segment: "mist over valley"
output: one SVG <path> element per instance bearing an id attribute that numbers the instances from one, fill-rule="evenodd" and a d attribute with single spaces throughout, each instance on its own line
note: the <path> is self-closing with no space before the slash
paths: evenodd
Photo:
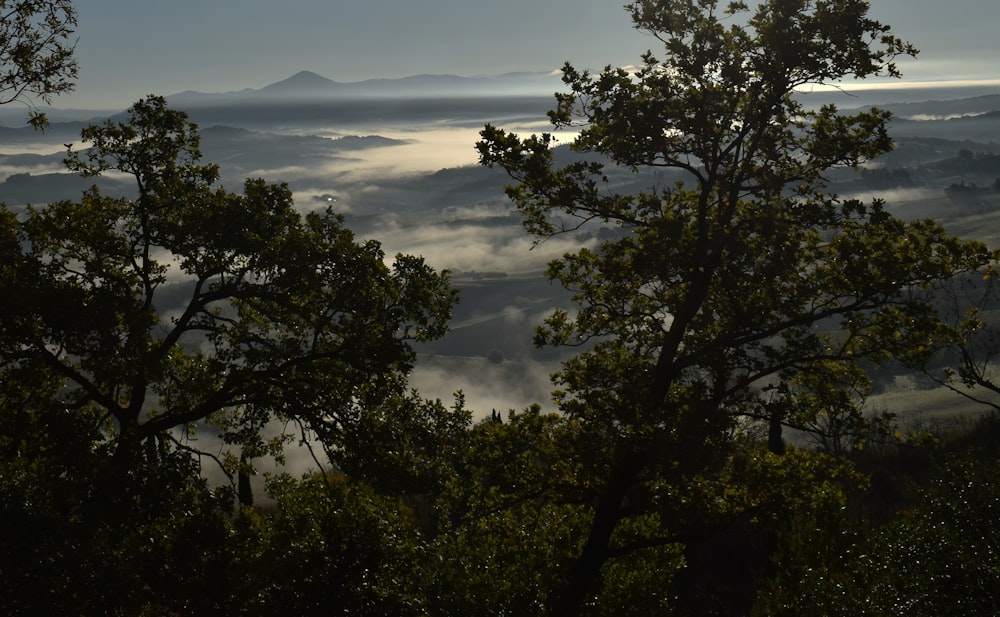
<path id="1" fill-rule="evenodd" d="M 487 122 L 524 135 L 549 130 L 545 115 L 561 85 L 552 75 L 524 74 L 490 78 L 431 76 L 341 84 L 306 71 L 262 89 L 218 94 L 186 92 L 167 97 L 173 107 L 184 110 L 200 128 L 203 161 L 220 165 L 222 185 L 235 189 L 248 177 L 288 183 L 301 210 L 329 208 L 341 214 L 356 235 L 381 241 L 388 259 L 398 252 L 421 255 L 435 268 L 451 270 L 461 296 L 449 333 L 442 340 L 422 345 L 412 383 L 423 395 L 448 401 L 460 389 L 477 416 L 538 403 L 551 410 L 549 374 L 578 349 L 534 349 L 532 329 L 555 308 L 571 309 L 570 293 L 544 278 L 545 263 L 580 245 L 595 246 L 604 235 L 628 232 L 590 224 L 537 245 L 521 226 L 521 218 L 503 192 L 508 179 L 502 171 L 478 166 L 475 146 L 479 131 Z M 885 199 L 891 212 L 908 219 L 935 217 L 959 234 L 1000 245 L 1000 94 L 965 88 L 803 93 L 807 105 L 833 101 L 846 110 L 876 103 L 896 114 L 890 129 L 897 142 L 896 150 L 860 170 L 842 169 L 831 176 L 830 190 L 847 197 Z M 122 117 L 120 112 L 47 111 L 53 124 L 41 134 L 25 127 L 16 110 L 3 109 L 0 130 L 0 199 L 14 206 L 76 198 L 95 181 L 106 194 L 130 196 L 134 184 L 114 176 L 88 180 L 66 172 L 62 164 L 66 143 L 80 149 L 80 130 L 88 124 Z M 657 172 L 610 168 L 607 189 L 624 192 L 668 186 L 683 177 Z M 889 373 L 883 375 L 876 404 L 893 408 L 893 395 L 931 386 Z M 909 409 L 959 405 L 959 399 L 934 396 L 904 402 Z M 556 138 L 567 144 L 574 135 L 568 131 Z M 561 148 L 560 157 L 576 156 Z"/>

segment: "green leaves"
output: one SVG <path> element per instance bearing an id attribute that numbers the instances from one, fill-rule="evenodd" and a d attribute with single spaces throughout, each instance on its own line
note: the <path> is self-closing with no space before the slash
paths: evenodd
<path id="1" fill-rule="evenodd" d="M 71 152 L 66 164 L 87 176 L 112 171 L 133 175 L 137 184 L 134 198 L 108 198 L 93 188 L 78 202 L 67 201 L 29 210 L 21 220 L 5 211 L 3 250 L 8 258 L 0 266 L 1 297 L 11 297 L 4 309 L 0 372 L 22 358 L 38 359 L 68 384 L 61 398 L 101 406 L 120 425 L 119 442 L 133 452 L 140 441 L 214 417 L 227 418 L 226 435 L 250 439 L 270 420 L 295 421 L 306 433 L 322 435 L 331 451 L 350 446 L 342 427 L 403 392 L 413 359 L 412 340 L 430 340 L 443 335 L 456 297 L 446 273 L 437 273 L 419 258 L 401 255 L 390 265 L 377 242 L 358 242 L 339 216 L 329 211 L 299 213 L 287 185 L 247 179 L 240 194 L 214 187 L 218 167 L 201 163 L 196 127 L 157 96 L 133 105 L 126 121 L 92 126 L 82 136 L 94 145 L 84 152 Z"/>
<path id="2" fill-rule="evenodd" d="M 605 440 L 603 456 L 587 460 L 599 485 L 590 533 L 554 610 L 576 615 L 597 590 L 602 566 L 613 551 L 615 530 L 655 511 L 664 538 L 695 534 L 700 514 L 735 521 L 753 507 L 750 491 L 727 483 L 727 456 L 736 450 L 741 433 L 767 421 L 771 448 L 780 452 L 782 424 L 810 431 L 827 450 L 843 455 L 885 435 L 891 418 L 870 418 L 863 409 L 870 382 L 858 362 L 899 360 L 910 364 L 956 339 L 956 330 L 942 319 L 930 295 L 938 283 L 979 270 L 999 257 L 980 243 L 958 241 L 932 221 L 904 222 L 889 215 L 881 203 L 866 204 L 829 194 L 825 177 L 837 167 L 856 167 L 891 150 L 887 113 L 876 109 L 845 115 L 832 106 L 806 110 L 792 95 L 797 87 L 879 75 L 898 76 L 893 59 L 917 52 L 868 14 L 869 3 L 858 0 L 769 0 L 756 4 L 730 3 L 723 9 L 716 0 L 641 0 L 627 5 L 635 25 L 664 44 L 660 55 L 648 52 L 635 72 L 609 67 L 597 74 L 564 67 L 566 93 L 558 95 L 550 119 L 555 129 L 576 129 L 566 164 L 550 134 L 521 138 L 489 125 L 478 145 L 482 164 L 504 167 L 516 184 L 507 191 L 539 240 L 596 224 L 614 228 L 598 246 L 581 248 L 550 264 L 547 274 L 574 292 L 578 310 L 555 312 L 535 334 L 538 344 L 587 345 L 555 377 L 559 407 L 591 437 Z M 609 182 L 610 168 L 647 172 L 640 191 Z M 719 488 L 717 499 L 693 499 L 691 508 L 672 502 L 703 493 L 706 486 Z M 776 499 L 761 506 L 773 514 L 806 506 Z M 637 496 L 651 492 L 660 500 L 655 507 Z M 793 490 L 776 478 L 774 491 Z"/>
<path id="3" fill-rule="evenodd" d="M 69 0 L 8 0 L 0 3 L 0 105 L 18 101 L 28 106 L 28 123 L 36 129 L 42 129 L 48 124 L 45 115 L 38 111 L 35 99 L 48 104 L 52 97 L 73 90 L 79 67 L 74 57 L 76 41 L 72 38 L 77 24 L 76 10 Z"/>
<path id="4" fill-rule="evenodd" d="M 188 121 L 185 112 L 168 109 L 164 98 L 152 95 L 139 101 L 130 109 L 127 121 L 119 122 L 108 120 L 102 125 L 95 125 L 85 128 L 81 133 L 81 140 L 91 144 L 84 159 L 69 146 L 66 161 L 67 168 L 86 177 L 98 175 L 109 170 L 115 170 L 135 176 L 140 192 L 146 197 L 158 196 L 164 200 L 178 197 L 177 191 L 213 183 L 218 177 L 218 165 L 198 165 L 201 156 L 196 126 Z M 149 203 L 142 206 L 152 207 Z"/>
<path id="5" fill-rule="evenodd" d="M 908 499 L 908 505 L 890 523 L 875 529 L 852 530 L 849 517 L 832 508 L 817 509 L 783 538 L 777 575 L 763 587 L 755 615 L 938 615 L 959 610 L 968 615 L 990 615 L 995 609 L 1000 568 L 995 549 L 1000 536 L 994 523 L 999 505 L 996 495 L 996 458 L 967 454 L 961 457 L 948 457 L 936 464 L 929 482 L 922 483 L 918 493 Z"/>
<path id="6" fill-rule="evenodd" d="M 243 577 L 230 576 L 234 603 L 250 614 L 347 612 L 364 615 L 427 615 L 424 594 L 431 572 L 418 540 L 412 511 L 397 499 L 385 497 L 365 486 L 343 477 L 306 476 L 298 480 L 284 474 L 268 478 L 267 487 L 273 506 L 264 511 L 245 510 L 232 548 L 237 555 L 236 571 Z"/>

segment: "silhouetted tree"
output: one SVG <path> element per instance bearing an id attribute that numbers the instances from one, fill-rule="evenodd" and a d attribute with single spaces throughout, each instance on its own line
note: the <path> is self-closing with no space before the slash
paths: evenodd
<path id="1" fill-rule="evenodd" d="M 213 422 L 224 440 L 252 448 L 257 457 L 281 446 L 282 439 L 268 441 L 262 429 L 276 418 L 315 438 L 331 453 L 347 451 L 359 426 L 384 412 L 379 407 L 391 398 L 398 408 L 408 396 L 404 381 L 415 356 L 410 343 L 442 336 L 456 296 L 445 273 L 436 273 L 417 257 L 398 255 L 389 266 L 377 241 L 356 242 L 338 215 L 328 211 L 298 213 L 287 186 L 249 179 L 239 194 L 216 188 L 217 166 L 201 164 L 196 127 L 157 96 L 136 102 L 125 122 L 96 125 L 82 131 L 89 150 L 69 153 L 68 166 L 88 176 L 116 171 L 134 177 L 137 191 L 133 198 L 111 198 L 93 188 L 79 201 L 62 201 L 21 213 L 0 209 L 0 379 L 11 379 L 27 365 L 61 383 L 52 400 L 68 409 L 97 408 L 112 422 L 105 430 L 115 445 L 114 465 L 123 475 L 147 455 L 140 445 L 151 440 L 179 440 L 198 423 Z M 435 422 L 434 414 L 422 414 L 418 421 Z"/>
<path id="2" fill-rule="evenodd" d="M 569 149 L 598 155 L 558 167 L 551 134 L 523 138 L 488 125 L 479 146 L 482 164 L 504 167 L 516 182 L 509 190 L 531 233 L 542 239 L 592 226 L 612 224 L 627 232 L 550 263 L 549 276 L 576 292 L 577 312 L 556 311 L 536 334 L 540 345 L 594 344 L 565 364 L 556 379 L 560 409 L 579 426 L 581 450 L 566 452 L 579 466 L 578 482 L 593 488 L 590 523 L 580 549 L 547 601 L 550 615 L 586 614 L 603 593 L 602 577 L 635 551 L 684 546 L 689 565 L 698 562 L 697 547 L 730 532 L 742 519 L 778 519 L 794 505 L 832 493 L 821 464 L 810 475 L 814 488 L 793 498 L 786 480 L 808 457 L 754 453 L 750 458 L 767 464 L 737 466 L 733 437 L 754 421 L 772 422 L 772 449 L 780 451 L 774 421 L 797 427 L 837 426 L 838 435 L 862 434 L 867 420 L 854 393 L 865 393 L 869 381 L 856 362 L 902 356 L 935 336 L 941 323 L 924 295 L 930 283 L 982 267 L 994 257 L 983 244 L 960 242 L 931 221 L 904 222 L 890 216 L 880 204 L 841 199 L 825 190 L 824 173 L 835 167 L 858 165 L 889 150 L 888 113 L 876 109 L 843 115 L 832 105 L 807 110 L 793 95 L 797 87 L 879 75 L 898 76 L 894 58 L 916 52 L 868 14 L 869 3 L 856 0 L 767 0 L 755 6 L 709 0 L 641 0 L 627 5 L 636 27 L 663 43 L 662 59 L 649 51 L 636 71 L 609 68 L 595 76 L 566 65 L 563 78 L 570 92 L 558 95 L 551 123 L 579 131 Z M 681 614 L 746 614 L 748 598 L 740 580 L 694 569 L 676 580 L 674 610 Z M 682 181 L 632 194 L 618 193 L 608 182 L 602 161 L 627 168 L 667 168 L 681 172 Z M 732 480 L 751 469 L 771 483 Z M 701 575 L 712 577 L 693 587 L 682 582 Z"/>
<path id="3" fill-rule="evenodd" d="M 74 55 L 76 41 L 72 38 L 77 22 L 76 10 L 70 0 L 11 0 L 0 2 L 0 105 L 17 101 L 26 105 L 29 111 L 29 123 L 37 128 L 46 125 L 45 115 L 38 110 L 36 100 L 49 104 L 52 96 L 73 90 L 78 68 Z"/>

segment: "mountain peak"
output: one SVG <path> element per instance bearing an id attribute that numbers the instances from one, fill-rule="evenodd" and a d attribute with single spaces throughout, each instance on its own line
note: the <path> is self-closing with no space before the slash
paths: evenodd
<path id="1" fill-rule="evenodd" d="M 296 91 L 294 92 L 325 91 L 340 84 L 311 71 L 301 71 L 288 78 L 261 88 L 260 92 L 281 92 Z"/>

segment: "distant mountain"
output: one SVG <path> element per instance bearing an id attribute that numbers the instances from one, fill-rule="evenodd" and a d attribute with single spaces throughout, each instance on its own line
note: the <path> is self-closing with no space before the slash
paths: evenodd
<path id="1" fill-rule="evenodd" d="M 894 139 L 918 137 L 960 141 L 978 142 L 983 144 L 1000 143 L 1000 97 L 997 97 L 998 111 L 975 111 L 960 115 L 961 104 L 950 108 L 946 102 L 942 102 L 939 113 L 908 116 L 898 115 L 891 121 L 889 132 Z"/>
<path id="2" fill-rule="evenodd" d="M 336 91 L 342 84 L 309 71 L 302 71 L 288 78 L 264 87 L 257 91 L 243 91 L 248 94 L 255 92 L 259 94 L 268 94 L 272 93 L 280 95 L 292 93 L 324 93 Z"/>
<path id="3" fill-rule="evenodd" d="M 64 151 L 64 148 L 58 147 L 65 143 L 79 141 L 81 129 L 89 124 L 101 121 L 104 118 L 95 118 L 89 122 L 54 122 L 41 133 L 17 119 L 10 121 L 10 126 L 0 125 L 0 144 L 7 146 L 34 144 L 56 144 L 57 150 Z M 0 124 L 5 124 L 8 120 L 0 119 Z"/>
<path id="4" fill-rule="evenodd" d="M 396 98 L 434 98 L 438 97 L 519 96 L 529 95 L 548 96 L 563 87 L 559 77 L 548 73 L 515 73 L 493 76 L 464 77 L 453 75 L 424 74 L 394 79 L 376 79 L 354 82 L 338 82 L 310 71 L 302 71 L 285 79 L 260 88 L 221 93 L 209 93 L 186 91 L 167 97 L 174 104 L 182 107 L 264 103 L 277 100 L 290 101 L 345 100 Z"/>
<path id="5" fill-rule="evenodd" d="M 892 112 L 897 119 L 922 121 L 931 120 L 946 120 L 966 116 L 975 116 L 1000 111 L 1000 94 L 993 93 L 976 96 L 949 99 L 923 100 L 916 102 L 879 103 L 878 107 Z"/>

